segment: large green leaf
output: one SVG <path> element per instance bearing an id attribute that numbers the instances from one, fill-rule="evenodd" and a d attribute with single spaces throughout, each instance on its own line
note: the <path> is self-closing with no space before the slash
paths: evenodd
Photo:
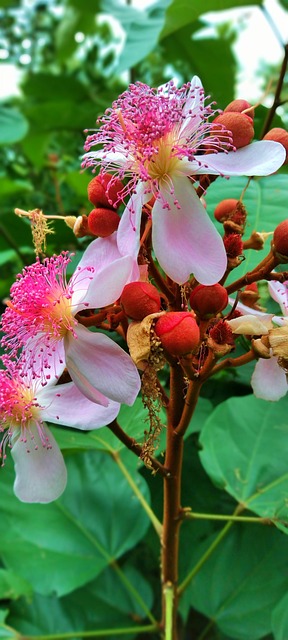
<path id="1" fill-rule="evenodd" d="M 273 638 L 276 640 L 286 640 L 288 636 L 288 592 L 285 595 L 276 606 L 272 614 L 272 624 Z"/>
<path id="2" fill-rule="evenodd" d="M 67 458 L 68 476 L 68 485 L 61 499 L 47 505 L 35 505 L 23 504 L 13 496 L 12 489 L 14 472 L 11 464 L 7 463 L 2 471 L 0 502 L 1 515 L 0 526 L 0 552 L 6 567 L 16 572 L 31 583 L 38 592 L 45 595 L 56 593 L 60 595 L 67 593 L 91 580 L 101 573 L 104 568 L 136 544 L 143 537 L 148 525 L 148 519 L 121 472 L 110 456 L 99 452 L 90 452 L 71 456 Z M 137 459 L 135 461 L 134 470 L 136 483 L 148 500 L 146 483 L 136 472 Z"/>
<path id="3" fill-rule="evenodd" d="M 0 639 L 3 640 L 19 640 L 19 637 L 16 631 L 9 627 L 5 624 L 5 621 L 9 612 L 8 610 L 1 609 L 0 612 Z"/>
<path id="4" fill-rule="evenodd" d="M 205 0 L 204 6 L 202 0 L 181 0 L 173 0 L 167 10 L 165 24 L 160 37 L 165 37 L 168 35 L 173 33 L 184 26 L 194 21 L 202 15 L 210 11 L 219 11 L 231 8 L 247 6 L 248 5 L 262 4 L 262 0 Z"/>
<path id="5" fill-rule="evenodd" d="M 28 123 L 24 116 L 19 112 L 14 109 L 6 107 L 0 106 L 0 144 L 11 144 L 16 142 L 22 139 L 26 134 L 28 130 Z"/>
<path id="6" fill-rule="evenodd" d="M 135 626 L 133 619 L 141 620 L 146 617 L 142 603 L 150 610 L 153 600 L 151 589 L 148 584 L 136 570 L 128 566 L 124 566 L 119 575 L 112 567 L 105 569 L 101 575 L 87 586 L 59 599 L 54 595 L 50 597 L 35 595 L 33 600 L 28 601 L 23 599 L 11 607 L 11 613 L 8 620 L 10 624 L 23 634 L 39 634 L 67 633 L 75 631 L 88 631 L 92 629 L 131 627 Z M 127 580 L 127 587 L 123 584 Z"/>
<path id="7" fill-rule="evenodd" d="M 231 530 L 219 547 L 206 562 L 187 589 L 186 597 L 194 608 L 209 617 L 226 634 L 235 640 L 257 640 L 271 632 L 271 615 L 273 608 L 288 589 L 288 539 L 275 529 L 258 525 L 242 526 L 238 525 Z M 215 540 L 214 535 L 202 545 L 201 556 Z M 282 638 L 286 640 L 287 635 Z"/>
<path id="8" fill-rule="evenodd" d="M 208 475 L 217 486 L 223 488 L 239 502 L 262 517 L 279 518 L 277 525 L 285 531 L 288 531 L 284 523 L 288 523 L 288 506 L 287 502 L 288 486 L 288 471 L 287 467 L 288 445 L 287 435 L 288 427 L 287 413 L 288 397 L 282 399 L 276 403 L 271 403 L 258 399 L 251 395 L 244 398 L 232 398 L 220 404 L 206 421 L 200 437 L 200 443 L 203 449 L 200 454 L 201 461 Z"/>
<path id="9" fill-rule="evenodd" d="M 32 596 L 32 588 L 30 584 L 25 580 L 12 571 L 0 569 L 0 599 L 16 599 L 23 595 L 28 596 Z"/>
<path id="10" fill-rule="evenodd" d="M 165 38 L 161 43 L 166 61 L 169 62 L 179 71 L 190 75 L 184 79 L 186 80 L 196 74 L 200 77 L 206 93 L 212 96 L 219 104 L 224 106 L 230 102 L 234 96 L 234 88 L 236 69 L 236 63 L 234 55 L 232 51 L 230 42 L 219 38 L 205 38 L 193 39 L 193 29 L 195 22 L 175 32 L 172 37 Z M 211 66 L 211 55 L 213 51 L 213 66 Z M 223 76 L 225 76 L 225 83 L 223 83 Z"/>
<path id="11" fill-rule="evenodd" d="M 288 182 L 286 174 L 277 174 L 257 179 L 251 180 L 244 196 L 243 202 L 247 209 L 248 215 L 244 239 L 248 239 L 254 229 L 259 232 L 273 232 L 276 226 L 287 217 Z M 248 185 L 248 178 L 240 177 L 227 180 L 219 178 L 210 186 L 207 192 L 206 199 L 208 212 L 213 216 L 213 212 L 217 204 L 222 200 L 228 198 L 240 198 L 243 190 Z M 268 239 L 263 250 L 259 251 L 251 250 L 245 252 L 245 259 L 239 267 L 233 271 L 230 277 L 230 281 L 240 277 L 257 266 L 258 263 L 269 253 L 270 247 L 270 241 Z M 221 234 L 223 232 L 222 225 L 216 224 Z"/>

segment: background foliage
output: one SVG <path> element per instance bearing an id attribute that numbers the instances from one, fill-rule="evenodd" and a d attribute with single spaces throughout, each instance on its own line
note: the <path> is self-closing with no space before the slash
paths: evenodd
<path id="1" fill-rule="evenodd" d="M 25 209 L 42 208 L 46 214 L 78 215 L 89 211 L 86 188 L 92 176 L 79 170 L 84 138 L 83 129 L 95 127 L 95 121 L 132 79 L 156 86 L 175 76 L 183 83 L 196 73 L 220 109 L 234 98 L 238 65 L 233 49 L 238 26 L 228 21 L 219 25 L 213 37 L 200 34 L 204 25 L 202 0 L 159 0 L 144 10 L 118 0 L 31 1 L 1 0 L 0 48 L 9 52 L 9 60 L 22 70 L 21 94 L 0 104 L 0 266 L 1 270 L 0 297 L 4 299 L 17 272 L 35 258 L 29 222 L 12 214 L 15 206 Z M 47 506 L 22 504 L 12 495 L 13 472 L 11 459 L 1 471 L 0 512 L 0 639 L 67 633 L 69 638 L 82 637 L 82 631 L 111 629 L 111 637 L 120 638 L 119 630 L 151 622 L 160 612 L 159 543 L 149 517 L 149 503 L 160 520 L 162 500 L 161 479 L 154 476 L 106 429 L 86 434 L 58 428 L 53 430 L 65 454 L 69 476 L 68 488 L 58 501 Z M 193 423 L 188 431 L 185 457 L 184 504 L 203 514 L 232 515 L 239 503 L 245 505 L 250 515 L 277 519 L 277 526 L 226 523 L 211 519 L 189 520 L 182 525 L 180 557 L 180 584 L 191 570 L 195 572 L 181 598 L 180 611 L 184 638 L 219 640 L 288 640 L 288 541 L 287 398 L 272 406 L 252 396 L 250 384 L 251 366 L 238 372 L 224 371 L 205 386 Z M 287 216 L 288 185 L 285 171 L 270 178 L 252 181 L 245 195 L 250 230 L 270 231 Z M 54 234 L 48 236 L 47 254 L 64 250 L 82 251 L 87 241 L 77 239 L 61 220 L 54 222 Z M 119 422 L 130 435 L 141 440 L 147 417 L 140 398 L 132 408 L 122 407 Z M 209 213 L 223 197 L 238 197 L 247 181 L 239 178 L 213 183 L 206 194 Z M 205 12 L 254 5 L 263 10 L 263 0 L 205 0 Z M 250 252 L 238 275 L 258 264 L 259 254 Z M 256 130 L 259 137 L 268 108 L 257 109 Z M 283 126 L 284 110 L 274 118 L 273 126 Z M 270 72 L 268 68 L 263 73 L 263 85 Z M 288 11 L 287 0 L 280 3 Z M 157 454 L 165 446 L 162 439 Z"/>

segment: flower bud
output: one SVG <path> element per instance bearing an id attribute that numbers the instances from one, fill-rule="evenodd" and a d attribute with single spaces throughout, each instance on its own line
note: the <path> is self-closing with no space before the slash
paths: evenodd
<path id="1" fill-rule="evenodd" d="M 119 179 L 108 173 L 104 173 L 98 175 L 89 182 L 87 189 L 89 201 L 97 207 L 105 207 L 109 208 L 111 207 L 116 208 L 119 200 L 119 194 L 123 189 L 124 185 Z"/>
<path id="2" fill-rule="evenodd" d="M 275 229 L 273 237 L 274 251 L 282 257 L 286 257 L 288 262 L 288 218 L 279 224 Z"/>
<path id="3" fill-rule="evenodd" d="M 282 128 L 277 127 L 272 129 L 264 136 L 263 140 L 271 140 L 282 144 L 284 147 L 286 151 L 286 159 L 284 163 L 284 164 L 288 164 L 288 132 Z"/>
<path id="4" fill-rule="evenodd" d="M 120 303 L 126 315 L 132 319 L 141 321 L 148 315 L 160 312 L 161 300 L 158 290 L 149 282 L 138 281 L 127 284 L 124 288 L 120 299 Z"/>
<path id="5" fill-rule="evenodd" d="M 250 143 L 254 136 L 253 120 L 245 114 L 234 112 L 226 112 L 216 117 L 213 123 L 213 128 L 216 132 L 216 125 L 222 125 L 226 129 L 221 132 L 221 128 L 219 126 L 219 132 L 218 136 L 220 140 L 229 141 L 229 136 L 226 131 L 231 132 L 234 146 L 238 149 L 247 145 Z"/>
<path id="6" fill-rule="evenodd" d="M 222 222 L 228 219 L 233 211 L 236 209 L 236 206 L 239 200 L 230 198 L 231 199 L 225 199 L 220 202 L 216 207 L 214 212 L 214 216 L 215 218 L 218 222 Z"/>
<path id="7" fill-rule="evenodd" d="M 207 286 L 201 284 L 195 287 L 190 296 L 190 303 L 191 307 L 199 317 L 206 319 L 215 315 L 224 309 L 228 303 L 228 295 L 226 289 L 222 285 L 218 284 Z"/>
<path id="8" fill-rule="evenodd" d="M 199 328 L 192 314 L 188 312 L 168 312 L 156 321 L 155 328 L 155 333 L 159 338 L 163 347 L 172 355 L 177 356 L 182 356 L 193 351 L 197 346 L 200 340 L 200 333 Z"/>
<path id="9" fill-rule="evenodd" d="M 244 288 L 244 291 L 240 291 L 239 298 L 240 302 L 247 306 L 255 309 L 259 309 L 257 303 L 260 298 L 258 287 L 257 283 L 251 283 Z"/>
<path id="10" fill-rule="evenodd" d="M 118 227 L 120 221 L 120 217 L 118 215 L 113 209 L 101 208 L 94 208 L 90 213 L 88 217 L 88 229 L 91 234 L 102 237 L 106 237 L 112 234 Z"/>
<path id="11" fill-rule="evenodd" d="M 243 111 L 247 111 L 247 115 L 251 117 L 253 120 L 254 116 L 254 110 L 250 103 L 247 101 L 243 99 L 236 99 L 231 102 L 225 107 L 224 112 L 224 113 L 229 112 L 235 112 L 242 113 Z"/>

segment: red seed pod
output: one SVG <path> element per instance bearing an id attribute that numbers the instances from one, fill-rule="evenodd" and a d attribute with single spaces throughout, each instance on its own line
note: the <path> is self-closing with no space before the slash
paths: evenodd
<path id="1" fill-rule="evenodd" d="M 127 284 L 124 288 L 120 299 L 120 303 L 126 315 L 135 320 L 141 321 L 148 315 L 160 312 L 161 300 L 158 290 L 151 283 L 147 282 L 138 281 Z"/>
<path id="2" fill-rule="evenodd" d="M 284 256 L 288 258 L 288 218 L 279 224 L 276 228 L 274 232 L 273 238 L 274 250 L 279 254 L 284 257 Z"/>
<path id="3" fill-rule="evenodd" d="M 234 343 L 233 334 L 231 328 L 225 320 L 220 320 L 209 330 L 209 335 L 215 343 L 222 345 L 225 344 L 233 345 Z"/>
<path id="4" fill-rule="evenodd" d="M 200 317 L 205 319 L 215 315 L 224 309 L 228 303 L 228 295 L 226 290 L 222 285 L 218 284 L 207 286 L 199 284 L 190 294 L 190 303 L 191 307 L 196 313 Z"/>
<path id="5" fill-rule="evenodd" d="M 239 200 L 230 198 L 231 199 L 225 199 L 220 202 L 216 207 L 214 212 L 214 216 L 217 221 L 219 222 L 223 222 L 228 219 L 237 206 L 238 201 Z"/>
<path id="6" fill-rule="evenodd" d="M 247 110 L 248 108 L 247 115 L 251 117 L 250 118 L 254 119 L 254 109 L 249 102 L 243 99 L 236 99 L 231 102 L 225 107 L 224 112 L 237 112 L 242 113 L 242 112 Z"/>
<path id="7" fill-rule="evenodd" d="M 226 251 L 228 258 L 235 258 L 241 255 L 242 255 L 243 249 L 243 243 L 241 237 L 241 235 L 236 233 L 231 233 L 231 234 L 224 236 L 223 241 Z"/>
<path id="8" fill-rule="evenodd" d="M 234 146 L 238 149 L 247 145 L 251 142 L 254 136 L 253 119 L 245 114 L 234 112 L 225 112 L 215 118 L 213 124 L 215 127 L 214 131 L 216 132 L 216 125 L 221 125 L 229 132 L 231 132 Z M 225 130 L 221 132 L 220 126 L 218 135 L 219 139 L 228 142 L 229 136 Z"/>
<path id="9" fill-rule="evenodd" d="M 118 215 L 115 210 L 111 209 L 103 208 L 94 208 L 90 213 L 88 217 L 88 229 L 90 233 L 96 236 L 102 237 L 106 237 L 112 234 L 118 227 L 120 221 L 120 217 Z"/>
<path id="10" fill-rule="evenodd" d="M 200 331 L 195 319 L 191 313 L 187 312 L 168 312 L 163 316 L 159 317 L 155 325 L 155 333 L 159 338 L 163 346 L 171 355 L 178 356 L 182 356 L 193 351 L 199 343 L 200 339 Z"/>
<path id="11" fill-rule="evenodd" d="M 110 208 L 112 207 L 117 208 L 119 198 L 119 194 L 122 190 L 124 186 L 120 180 L 114 176 L 108 173 L 104 173 L 98 175 L 90 181 L 87 188 L 88 196 L 89 201 L 97 207 L 101 206 L 104 207 Z"/>
<path id="12" fill-rule="evenodd" d="M 284 164 L 288 164 L 288 132 L 282 128 L 277 127 L 272 129 L 264 136 L 263 140 L 270 140 L 281 143 L 284 147 L 286 151 L 286 159 L 284 163 Z"/>

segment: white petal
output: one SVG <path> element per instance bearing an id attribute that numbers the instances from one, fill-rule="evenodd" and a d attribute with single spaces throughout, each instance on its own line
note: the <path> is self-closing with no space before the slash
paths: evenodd
<path id="1" fill-rule="evenodd" d="M 117 232 L 117 241 L 119 250 L 122 256 L 129 255 L 137 259 L 139 250 L 140 238 L 140 230 L 142 211 L 143 205 L 148 202 L 152 195 L 151 193 L 145 193 L 147 186 L 145 183 L 139 182 L 134 193 L 131 197 L 122 215 Z"/>
<path id="2" fill-rule="evenodd" d="M 194 76 L 191 81 L 190 88 L 182 113 L 186 117 L 180 130 L 180 136 L 188 137 L 196 130 L 203 119 L 204 97 L 204 93 L 202 83 L 198 76 Z"/>
<path id="3" fill-rule="evenodd" d="M 91 401 L 79 391 L 75 384 L 71 383 L 63 384 L 48 388 L 44 388 L 40 395 L 38 394 L 37 399 L 41 405 L 45 407 L 42 411 L 42 418 L 52 423 L 63 425 L 83 430 L 87 430 L 94 429 L 105 426 L 114 420 L 118 414 L 120 409 L 120 404 L 112 401 L 108 401 L 108 406 L 104 407 Z"/>
<path id="4" fill-rule="evenodd" d="M 244 315 L 240 316 L 231 320 L 227 320 L 228 323 L 231 329 L 234 334 L 255 335 L 266 335 L 270 332 L 268 330 L 273 327 L 271 320 L 272 316 L 269 316 L 269 314 L 264 314 L 260 317 L 252 314 Z"/>
<path id="5" fill-rule="evenodd" d="M 15 466 L 16 477 L 14 485 L 14 493 L 20 501 L 32 503 L 47 503 L 56 500 L 63 492 L 66 486 L 67 480 L 67 473 L 66 468 L 62 454 L 55 439 L 47 427 L 43 427 L 49 441 L 49 446 L 43 446 L 37 428 L 36 423 L 31 429 L 33 440 L 28 434 L 26 443 L 19 437 L 13 445 L 11 451 Z"/>
<path id="6" fill-rule="evenodd" d="M 111 339 L 102 333 L 92 332 L 79 324 L 77 330 L 78 339 L 70 339 L 66 341 L 66 364 L 72 379 L 83 394 L 92 400 L 99 402 L 97 395 L 103 394 L 103 398 L 107 401 L 107 398 L 120 403 L 133 404 L 140 388 L 140 380 L 138 372 L 129 355 Z M 94 400 L 93 391 L 95 392 L 96 401 Z"/>
<path id="7" fill-rule="evenodd" d="M 108 164 L 108 165 L 112 164 L 119 167 L 125 166 L 127 163 L 127 156 L 123 154 L 123 153 L 119 151 L 113 152 L 112 151 L 108 152 L 103 149 L 98 149 L 100 150 L 90 151 L 86 153 L 82 156 L 82 161 L 84 165 L 89 166 L 89 161 L 101 160 L 104 165 Z"/>
<path id="8" fill-rule="evenodd" d="M 251 383 L 255 396 L 262 399 L 270 401 L 277 401 L 286 395 L 288 388 L 286 375 L 283 369 L 278 365 L 277 358 L 273 356 L 269 359 L 259 359 L 256 365 L 251 379 Z"/>
<path id="9" fill-rule="evenodd" d="M 195 156 L 195 160 L 191 165 L 191 173 L 219 175 L 226 176 L 264 176 L 274 173 L 284 162 L 286 157 L 286 153 L 283 145 L 273 141 L 259 141 L 246 146 L 234 152 L 213 154 L 208 154 L 204 156 Z M 195 161 L 200 163 L 198 168 L 195 172 Z"/>
<path id="10" fill-rule="evenodd" d="M 186 282 L 192 272 L 200 283 L 210 285 L 219 281 L 225 272 L 227 262 L 227 258 L 222 239 L 200 201 L 189 179 L 185 177 L 175 178 L 173 182 L 175 190 L 173 196 L 167 191 L 163 192 L 164 199 L 170 204 L 170 210 L 164 209 L 161 200 L 156 200 L 152 213 L 152 241 L 156 257 L 167 275 L 179 284 Z M 179 202 L 179 208 L 174 204 L 175 200 Z"/>

